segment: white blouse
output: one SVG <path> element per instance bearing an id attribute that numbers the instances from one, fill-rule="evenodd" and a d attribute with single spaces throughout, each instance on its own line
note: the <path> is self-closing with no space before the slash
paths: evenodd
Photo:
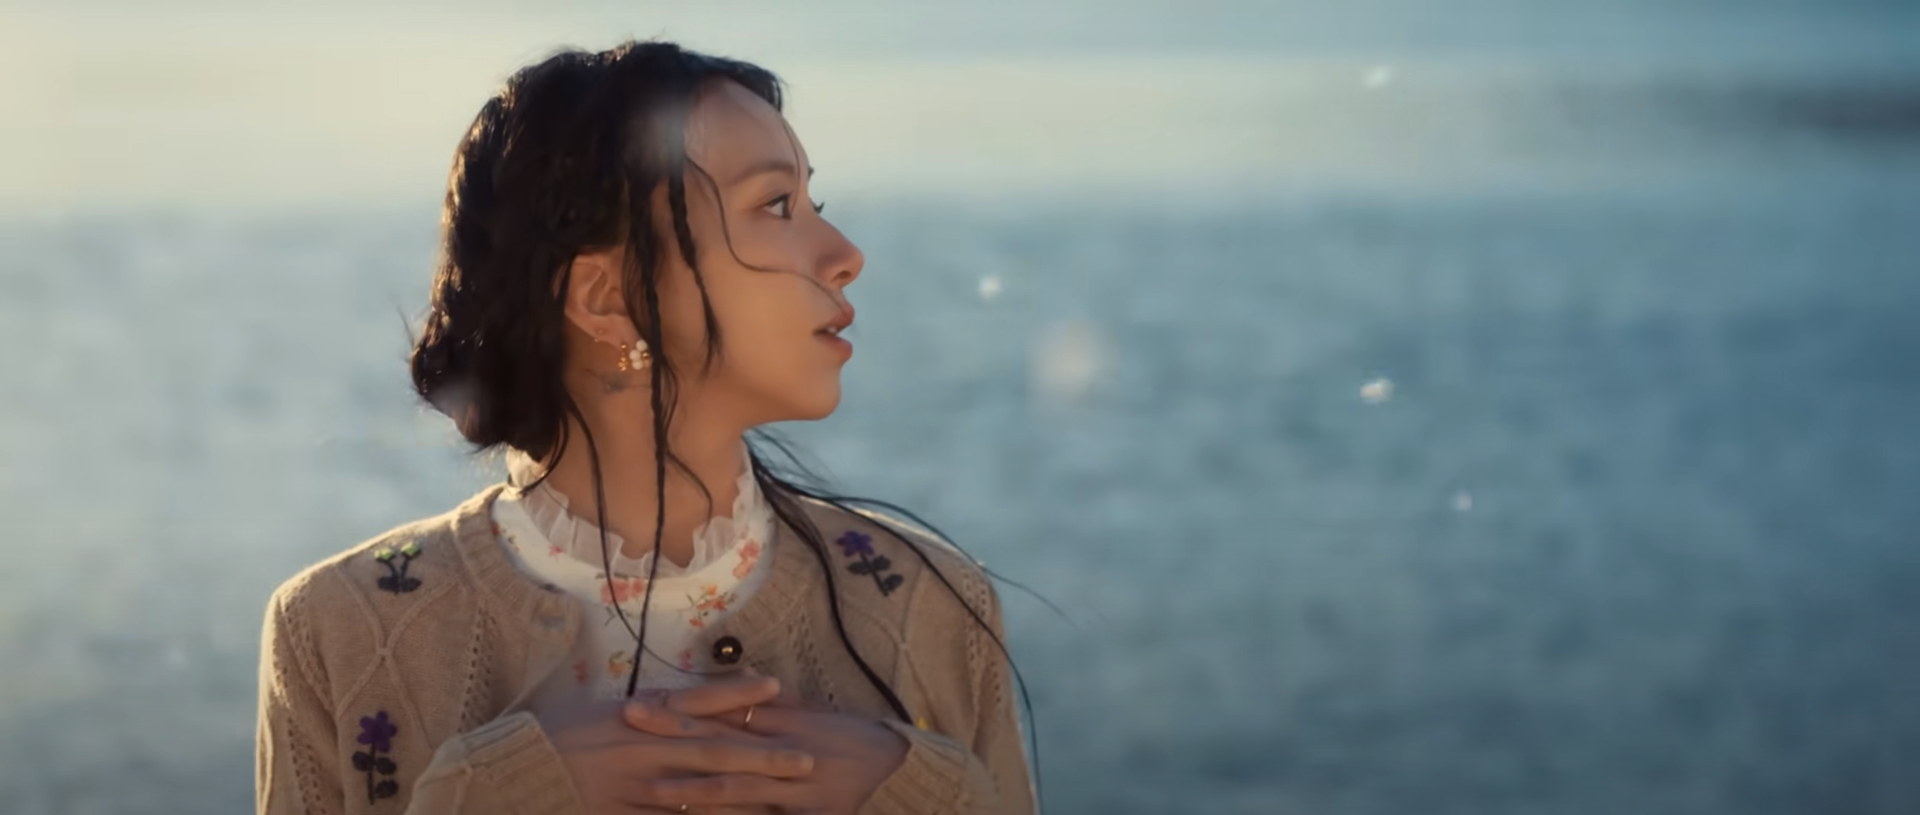
<path id="1" fill-rule="evenodd" d="M 625 541 L 616 533 L 606 533 L 613 578 L 608 581 L 598 525 L 570 513 L 567 497 L 543 483 L 528 491 L 509 486 L 494 502 L 492 514 L 497 534 L 516 566 L 537 581 L 559 587 L 583 605 L 582 625 L 566 670 L 556 671 L 537 689 L 529 707 L 537 714 L 623 701 L 634 654 L 641 608 L 654 551 L 633 559 L 619 553 Z M 713 658 L 706 628 L 724 618 L 758 589 L 769 573 L 774 516 L 753 478 L 743 441 L 738 494 L 728 515 L 716 514 L 694 532 L 694 556 L 684 567 L 663 559 L 655 576 L 638 687 L 680 689 L 702 683 L 705 674 L 724 670 Z M 508 462 L 513 484 L 525 484 L 538 472 L 532 460 L 515 452 Z"/>

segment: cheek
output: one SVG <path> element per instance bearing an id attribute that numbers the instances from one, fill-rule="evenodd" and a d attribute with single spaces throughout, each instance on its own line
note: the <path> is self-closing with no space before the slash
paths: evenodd
<path id="1" fill-rule="evenodd" d="M 668 288 L 661 290 L 661 316 L 665 329 L 664 335 L 670 351 L 691 356 L 698 354 L 705 341 L 704 309 L 700 293 L 689 277 L 687 285 Z M 644 300 L 639 306 L 645 309 Z"/>
<path id="2" fill-rule="evenodd" d="M 750 265 L 769 269 L 794 269 L 802 247 L 797 243 L 797 231 L 760 213 L 731 215 L 731 248 L 724 243 L 727 239 L 717 227 L 711 230 L 712 237 L 696 236 L 704 249 L 711 251 L 711 256 L 702 255 L 701 261 L 707 264 L 723 264 L 727 268 L 750 273 L 769 274 L 745 268 Z"/>
<path id="3" fill-rule="evenodd" d="M 723 341 L 730 360 L 743 369 L 741 373 L 758 378 L 793 375 L 796 361 L 809 350 L 804 344 L 810 340 L 811 316 L 799 281 L 790 280 L 791 275 L 742 271 L 739 276 L 712 287 L 714 306 L 725 336 Z"/>

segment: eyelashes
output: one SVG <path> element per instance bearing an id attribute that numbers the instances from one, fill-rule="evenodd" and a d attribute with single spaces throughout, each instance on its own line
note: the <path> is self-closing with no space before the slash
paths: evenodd
<path id="1" fill-rule="evenodd" d="M 762 206 L 763 209 L 780 205 L 781 211 L 777 216 L 784 220 L 791 220 L 791 203 L 792 197 L 790 193 L 783 193 Z M 823 212 L 825 206 L 824 202 L 812 204 L 816 214 Z"/>

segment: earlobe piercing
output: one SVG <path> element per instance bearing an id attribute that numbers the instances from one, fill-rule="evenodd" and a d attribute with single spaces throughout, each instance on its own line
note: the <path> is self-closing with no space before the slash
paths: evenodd
<path id="1" fill-rule="evenodd" d="M 646 341 L 641 339 L 631 346 L 625 343 L 620 344 L 622 355 L 619 360 L 619 370 L 624 371 L 644 370 L 650 363 L 651 357 Z"/>

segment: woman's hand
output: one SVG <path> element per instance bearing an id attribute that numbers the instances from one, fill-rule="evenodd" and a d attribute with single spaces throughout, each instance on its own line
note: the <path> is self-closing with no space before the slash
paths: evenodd
<path id="1" fill-rule="evenodd" d="M 854 815 L 903 761 L 907 747 L 906 739 L 874 720 L 864 717 L 792 707 L 771 698 L 764 702 L 722 707 L 702 688 L 670 694 L 663 700 L 629 705 L 627 720 L 634 729 L 663 738 L 708 739 L 743 733 L 773 747 L 801 751 L 813 757 L 811 773 L 774 777 L 735 774 L 688 780 L 685 786 L 675 788 L 684 802 L 704 813 L 719 805 L 770 805 L 790 814 Z M 745 714 L 752 707 L 750 722 Z"/>
<path id="2" fill-rule="evenodd" d="M 568 770 L 588 813 L 678 812 L 683 804 L 717 803 L 714 790 L 757 790 L 807 776 L 814 770 L 815 757 L 774 740 L 720 725 L 678 731 L 641 713 L 645 706 L 628 704 L 625 717 L 602 716 L 596 721 L 548 730 L 550 739 Z M 763 678 L 720 683 L 686 692 L 698 706 L 734 708 L 771 702 L 778 693 L 777 680 Z M 700 814 L 766 812 L 766 808 L 702 806 Z M 656 725 L 650 729 L 633 726 L 636 721 Z"/>

